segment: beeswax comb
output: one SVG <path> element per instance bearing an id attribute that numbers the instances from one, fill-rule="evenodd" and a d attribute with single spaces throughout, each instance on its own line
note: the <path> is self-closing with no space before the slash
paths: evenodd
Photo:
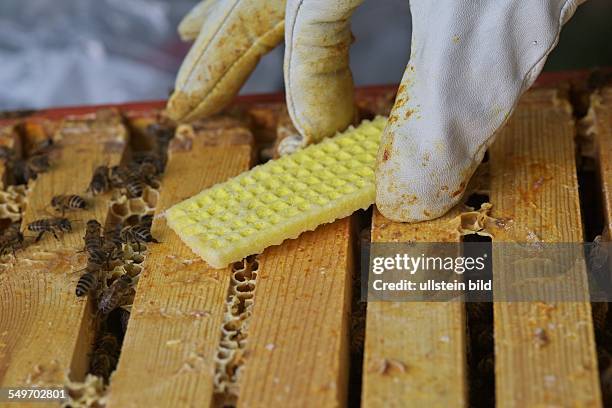
<path id="1" fill-rule="evenodd" d="M 386 123 L 386 118 L 378 117 L 372 121 L 364 121 L 356 128 L 351 127 L 344 132 L 291 154 L 255 167 L 223 183 L 218 184 L 168 209 L 165 214 L 167 223 L 192 250 L 215 268 L 222 268 L 249 255 L 261 253 L 266 247 L 279 244 L 285 240 L 295 238 L 302 232 L 313 230 L 318 226 L 348 216 L 357 210 L 369 207 L 375 200 L 374 168 L 382 131 Z"/>

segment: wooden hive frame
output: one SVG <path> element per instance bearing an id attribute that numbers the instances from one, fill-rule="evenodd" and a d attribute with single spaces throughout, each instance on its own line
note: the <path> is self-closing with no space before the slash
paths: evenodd
<path id="1" fill-rule="evenodd" d="M 354 406 L 485 406 L 493 402 L 474 395 L 482 391 L 500 407 L 545 406 L 603 406 L 595 336 L 590 303 L 580 302 L 545 305 L 525 303 L 496 303 L 488 306 L 492 321 L 481 323 L 492 333 L 487 352 L 475 350 L 472 309 L 459 302 L 373 302 L 359 308 L 359 242 L 462 242 L 469 231 L 462 228 L 464 207 L 458 207 L 440 219 L 420 224 L 399 224 L 385 219 L 378 211 L 358 213 L 293 239 L 225 270 L 213 270 L 194 256 L 160 217 L 151 229 L 161 244 L 150 245 L 140 277 L 118 366 L 101 401 L 109 407 L 142 406 Z M 566 85 L 553 76 L 526 94 L 467 191 L 486 193 L 492 218 L 513 220 L 522 230 L 489 229 L 493 242 L 519 241 L 526 228 L 546 242 L 583 242 L 586 232 L 582 220 L 578 172 L 575 157 L 577 132 L 593 141 L 595 170 L 601 187 L 601 224 L 612 230 L 612 87 L 596 91 L 583 127 L 578 126 Z M 56 241 L 48 237 L 0 267 L 0 386 L 63 386 L 67 378 L 82 382 L 87 372 L 96 319 L 91 300 L 74 297 L 75 272 L 85 260 L 79 254 L 83 225 Z M 95 165 L 117 163 L 129 156 L 131 149 L 146 145 L 138 131 L 156 119 L 161 103 L 123 106 L 94 131 L 91 125 L 99 108 L 54 110 L 2 126 L 0 145 L 27 146 L 50 130 L 63 139 L 52 170 L 30 185 L 23 225 L 43 215 L 53 194 L 84 191 Z M 243 98 L 225 115 L 180 128 L 170 147 L 169 161 L 162 179 L 156 214 L 206 187 L 254 166 L 263 148 L 274 146 L 288 131 L 288 119 L 280 96 Z M 362 117 L 387 111 L 393 100 L 393 88 L 359 89 L 357 97 Z M 80 217 L 107 218 L 109 195 L 96 197 L 93 207 Z M 495 369 L 481 374 L 475 358 L 493 358 Z M 548 326 L 545 348 L 533 340 L 535 328 Z M 571 281 L 567 285 L 584 290 L 582 281 Z M 0 177 L 6 181 L 4 166 L 0 166 Z M 80 167 L 75 167 L 73 157 L 79 157 Z"/>

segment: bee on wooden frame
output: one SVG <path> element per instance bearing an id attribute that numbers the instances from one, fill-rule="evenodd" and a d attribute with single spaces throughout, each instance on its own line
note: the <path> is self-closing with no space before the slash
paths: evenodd
<path id="1" fill-rule="evenodd" d="M 17 184 L 25 184 L 30 180 L 36 180 L 38 175 L 49 170 L 50 166 L 49 157 L 45 154 L 39 154 L 26 159 L 15 159 L 8 162 L 9 168 L 10 166 Z"/>
<path id="2" fill-rule="evenodd" d="M 67 210 L 72 210 L 87 209 L 87 203 L 84 198 L 78 195 L 71 194 L 69 195 L 57 195 L 53 197 L 51 201 L 51 205 L 57 212 L 61 212 L 63 216 Z"/>
<path id="3" fill-rule="evenodd" d="M 107 270 L 111 270 L 111 262 L 120 259 L 123 254 L 120 245 L 118 249 L 114 240 L 109 241 L 107 242 L 105 238 L 107 233 L 105 230 L 105 236 L 102 235 L 102 225 L 96 220 L 92 219 L 87 222 L 86 227 L 85 234 L 83 238 L 85 249 L 88 255 L 88 263 L 102 268 L 104 266 Z"/>
<path id="4" fill-rule="evenodd" d="M 85 234 L 83 240 L 85 245 L 85 249 L 87 252 L 94 251 L 102 248 L 102 226 L 96 219 L 92 219 L 87 221 L 85 230 Z"/>
<path id="5" fill-rule="evenodd" d="M 58 232 L 64 233 L 72 231 L 72 225 L 71 221 L 66 218 L 62 217 L 53 217 L 55 218 L 40 219 L 32 222 L 28 224 L 27 229 L 32 232 L 37 232 L 38 236 L 36 237 L 35 242 L 39 241 L 45 233 L 51 233 L 59 241 Z"/>
<path id="6" fill-rule="evenodd" d="M 162 123 L 153 123 L 148 125 L 146 129 L 147 133 L 153 135 L 158 145 L 159 149 L 165 148 L 169 144 L 170 140 L 175 136 L 175 131 L 173 127 L 166 125 Z"/>
<path id="7" fill-rule="evenodd" d="M 144 189 L 144 181 L 139 171 L 133 166 L 113 166 L 111 169 L 110 178 L 112 187 L 125 190 L 126 195 L 130 198 L 136 198 L 142 196 Z"/>
<path id="8" fill-rule="evenodd" d="M 54 140 L 50 137 L 47 137 L 47 138 L 38 143 L 32 150 L 31 156 L 39 155 L 45 155 L 49 153 L 55 146 Z"/>
<path id="9" fill-rule="evenodd" d="M 11 252 L 15 258 L 16 256 L 16 250 L 23 248 L 24 237 L 20 230 L 19 223 L 14 223 L 6 229 L 0 237 L 0 257 L 7 255 Z"/>
<path id="10" fill-rule="evenodd" d="M 138 252 L 141 252 L 141 244 L 152 242 L 155 243 L 159 243 L 159 241 L 153 237 L 151 233 L 150 226 L 146 224 L 138 224 L 133 226 L 129 226 L 122 229 L 121 234 L 121 238 L 125 244 L 137 244 Z"/>
<path id="11" fill-rule="evenodd" d="M 106 250 L 110 250 L 112 246 L 117 250 L 121 250 L 123 242 L 121 238 L 122 223 L 119 222 L 112 225 L 107 226 L 104 230 L 103 238 L 104 246 Z"/>
<path id="12" fill-rule="evenodd" d="M 104 379 L 105 383 L 107 383 L 110 376 L 117 366 L 120 350 L 120 346 L 116 337 L 111 332 L 106 332 L 101 335 L 94 343 L 92 352 L 90 358 L 90 373 Z"/>
<path id="13" fill-rule="evenodd" d="M 125 274 L 118 278 L 107 288 L 102 291 L 98 305 L 98 309 L 102 314 L 106 315 L 117 307 L 121 306 L 124 301 L 132 295 L 133 291 L 132 285 L 134 283 L 132 278 L 129 275 Z"/>
<path id="14" fill-rule="evenodd" d="M 96 168 L 93 173 L 92 178 L 88 187 L 87 191 L 91 192 L 94 196 L 100 194 L 107 192 L 110 188 L 110 180 L 109 175 L 110 171 L 109 167 L 105 165 L 101 165 Z"/>
<path id="15" fill-rule="evenodd" d="M 83 270 L 84 272 L 81 276 L 78 281 L 75 289 L 75 293 L 77 297 L 81 297 L 93 291 L 98 287 L 99 283 L 99 277 L 101 270 L 97 266 L 88 264 L 88 266 Z"/>
<path id="16" fill-rule="evenodd" d="M 15 152 L 12 148 L 5 146 L 0 146 L 0 160 L 10 161 L 15 159 Z"/>

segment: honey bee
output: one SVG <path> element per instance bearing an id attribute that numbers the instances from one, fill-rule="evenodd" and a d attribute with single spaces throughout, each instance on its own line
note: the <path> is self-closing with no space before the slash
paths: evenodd
<path id="1" fill-rule="evenodd" d="M 152 225 L 153 219 L 153 215 L 148 214 L 150 215 L 144 215 L 140 217 L 139 221 L 139 225 L 144 226 L 150 229 Z"/>
<path id="2" fill-rule="evenodd" d="M 129 275 L 125 274 L 116 279 L 108 288 L 103 290 L 99 300 L 98 309 L 101 313 L 105 315 L 109 313 L 117 307 L 130 295 L 133 290 L 132 288 L 133 280 Z"/>
<path id="3" fill-rule="evenodd" d="M 112 188 L 122 188 L 126 181 L 128 174 L 128 170 L 123 166 L 118 165 L 110 167 L 109 180 Z"/>
<path id="4" fill-rule="evenodd" d="M 63 232 L 63 233 L 72 231 L 72 225 L 70 221 L 66 218 L 60 217 L 62 218 L 56 217 L 57 218 L 40 219 L 28 224 L 27 229 L 32 232 L 38 232 L 38 235 L 34 242 L 38 242 L 46 232 L 52 233 L 55 238 L 59 240 L 57 232 Z"/>
<path id="5" fill-rule="evenodd" d="M 116 248 L 114 244 L 110 243 L 105 243 L 103 250 L 104 257 L 107 269 L 112 269 L 112 262 L 120 260 L 123 257 L 124 253 L 121 249 Z"/>
<path id="6" fill-rule="evenodd" d="M 143 193 L 144 189 L 144 184 L 140 175 L 141 174 L 130 174 L 129 178 L 126 181 L 124 187 L 129 198 L 134 198 L 141 197 Z"/>
<path id="7" fill-rule="evenodd" d="M 100 237 L 102 234 L 102 225 L 95 219 L 91 219 L 87 221 L 85 230 L 86 234 L 87 235 L 91 237 L 92 236 Z"/>
<path id="8" fill-rule="evenodd" d="M 112 334 L 107 332 L 98 338 L 95 343 L 94 348 L 99 352 L 112 355 L 116 354 L 119 350 L 119 344 L 117 338 Z"/>
<path id="9" fill-rule="evenodd" d="M 143 182 L 152 187 L 155 188 L 159 185 L 158 176 L 160 173 L 153 163 L 143 163 L 139 165 L 138 171 Z"/>
<path id="10" fill-rule="evenodd" d="M 113 166 L 111 169 L 111 176 L 110 174 L 111 185 L 115 188 L 119 188 L 124 189 L 129 198 L 134 198 L 142 196 L 144 188 L 144 184 L 140 172 L 132 166 L 127 167 L 125 166 Z"/>
<path id="11" fill-rule="evenodd" d="M 16 257 L 16 249 L 19 249 L 23 247 L 24 237 L 20 230 L 18 223 L 13 223 L 0 237 L 0 257 L 7 255 L 12 252 L 13 256 Z"/>
<path id="12" fill-rule="evenodd" d="M 151 233 L 149 225 L 138 224 L 133 226 L 129 226 L 122 229 L 121 234 L 121 238 L 125 244 L 131 244 L 136 243 L 138 247 L 138 252 L 142 251 L 141 250 L 141 244 L 151 242 L 156 243 L 160 242 L 154 238 Z"/>
<path id="13" fill-rule="evenodd" d="M 109 249 L 112 244 L 117 250 L 121 250 L 123 242 L 121 238 L 121 233 L 122 227 L 121 223 L 117 223 L 111 226 L 110 226 L 104 230 L 104 235 L 103 239 L 105 248 Z"/>
<path id="14" fill-rule="evenodd" d="M 133 163 L 138 166 L 139 171 L 142 173 L 146 172 L 151 173 L 156 176 L 162 173 L 164 169 L 165 165 L 165 159 L 164 155 L 158 152 L 154 151 L 148 151 L 144 152 L 139 152 L 135 154 L 133 159 Z"/>
<path id="15" fill-rule="evenodd" d="M 167 146 L 170 141 L 174 136 L 174 130 L 172 127 L 162 124 L 158 123 L 154 123 L 147 126 L 146 131 L 154 136 L 157 142 L 160 147 Z"/>
<path id="16" fill-rule="evenodd" d="M 75 293 L 77 297 L 81 297 L 92 291 L 97 287 L 99 280 L 99 269 L 96 269 L 89 265 L 85 270 L 86 271 L 79 279 L 76 286 Z"/>
<path id="17" fill-rule="evenodd" d="M 92 355 L 90 365 L 90 373 L 96 376 L 103 378 L 106 384 L 117 363 L 116 358 L 104 354 L 100 355 L 94 352 Z"/>
<path id="18" fill-rule="evenodd" d="M 88 264 L 101 268 L 103 267 L 107 269 L 107 270 L 111 269 L 110 266 L 112 259 L 112 255 L 101 248 L 88 251 Z"/>
<path id="19" fill-rule="evenodd" d="M 116 247 L 113 242 L 106 242 L 101 234 L 102 228 L 100 223 L 96 220 L 91 220 L 87 221 L 85 234 L 83 238 L 85 246 L 85 250 L 88 254 L 88 263 L 99 267 L 106 266 L 106 269 L 110 269 L 110 264 L 111 262 L 120 258 L 122 254 Z"/>
<path id="20" fill-rule="evenodd" d="M 36 179 L 38 174 L 46 172 L 50 167 L 49 157 L 45 154 L 38 154 L 33 156 L 26 160 L 25 174 L 27 180 L 32 179 Z"/>
<path id="21" fill-rule="evenodd" d="M 120 351 L 119 343 L 116 337 L 108 331 L 99 337 L 94 343 L 90 363 L 90 373 L 103 378 L 106 384 L 111 374 L 115 369 L 117 364 Z"/>
<path id="22" fill-rule="evenodd" d="M 9 161 L 9 166 L 12 168 L 13 174 L 17 184 L 25 184 L 30 180 L 35 180 L 40 173 L 44 173 L 50 168 L 50 164 L 48 156 L 44 154 L 39 154 L 33 156 L 28 159 L 16 159 Z"/>
<path id="23" fill-rule="evenodd" d="M 120 321 L 123 334 L 125 334 L 127 330 L 127 328 L 129 321 L 130 315 L 131 313 L 123 308 L 119 308 L 118 310 L 120 314 Z"/>
<path id="24" fill-rule="evenodd" d="M 86 252 L 90 254 L 99 250 L 102 248 L 102 244 L 103 242 L 101 234 L 102 228 L 101 224 L 97 220 L 93 219 L 86 223 L 85 235 L 83 237 Z"/>
<path id="25" fill-rule="evenodd" d="M 12 160 L 13 160 L 15 156 L 15 152 L 13 149 L 6 146 L 0 146 L 0 159 L 7 160 L 7 161 Z"/>
<path id="26" fill-rule="evenodd" d="M 32 155 L 37 155 L 46 154 L 50 153 L 48 152 L 55 147 L 54 140 L 50 137 L 49 137 L 44 140 L 40 142 L 36 145 L 32 151 Z"/>
<path id="27" fill-rule="evenodd" d="M 86 209 L 87 205 L 86 201 L 80 196 L 76 195 L 57 195 L 52 198 L 51 203 L 52 206 L 55 210 L 64 214 L 66 210 L 75 209 Z"/>
<path id="28" fill-rule="evenodd" d="M 94 195 L 102 194 L 110 189 L 109 169 L 107 165 L 103 165 L 96 168 L 93 173 L 92 178 L 87 191 L 89 191 Z"/>

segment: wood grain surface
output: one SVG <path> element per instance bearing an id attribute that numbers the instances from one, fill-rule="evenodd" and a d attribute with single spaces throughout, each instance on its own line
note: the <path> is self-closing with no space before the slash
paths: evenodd
<path id="1" fill-rule="evenodd" d="M 244 376 L 241 380 L 238 406 L 249 407 L 307 407 L 311 406 L 326 407 L 345 406 L 347 397 L 348 363 L 349 351 L 348 334 L 353 266 L 352 233 L 350 218 L 346 218 L 302 234 L 296 239 L 268 249 L 260 256 L 254 307 L 249 328 L 249 335 L 246 350 Z"/>
<path id="2" fill-rule="evenodd" d="M 89 299 L 75 297 L 75 286 L 79 276 L 78 271 L 85 266 L 85 254 L 81 253 L 85 222 L 92 217 L 102 222 L 106 219 L 108 195 L 88 197 L 88 210 L 66 214 L 73 224 L 72 232 L 59 235 L 58 241 L 49 233 L 37 244 L 32 243 L 23 251 L 17 252 L 17 258 L 0 265 L 0 361 L 0 386 L 62 385 L 65 373 L 76 379 L 82 378 L 86 370 L 93 331 Z M 113 112 L 105 112 L 90 120 L 65 121 L 55 135 L 59 148 L 52 150 L 50 171 L 40 175 L 30 186 L 27 208 L 23 220 L 23 229 L 34 220 L 54 216 L 49 202 L 55 194 L 85 194 L 93 169 L 98 165 L 119 163 L 125 148 L 127 135 L 118 115 Z M 25 230 L 26 239 L 31 240 L 34 233 Z"/>
<path id="3" fill-rule="evenodd" d="M 363 370 L 362 406 L 369 407 L 438 406 L 465 406 L 467 402 L 467 384 L 465 310 L 463 302 L 405 302 L 376 301 L 368 302 Z M 408 224 L 391 222 L 375 210 L 372 222 L 372 242 L 461 242 L 459 228 L 458 208 L 442 217 L 425 223 Z"/>
<path id="4" fill-rule="evenodd" d="M 214 363 L 213 358 L 218 347 L 230 276 L 229 269 L 213 269 L 190 250 L 166 224 L 162 217 L 153 221 L 152 234 L 162 243 L 151 245 L 145 260 L 145 266 L 140 278 L 118 367 L 111 379 L 108 407 L 150 406 L 208 406 L 212 403 Z M 191 127 L 180 128 L 170 147 L 170 157 L 163 177 L 157 213 L 161 213 L 171 206 L 213 185 L 248 169 L 251 162 L 252 135 L 247 129 L 233 122 L 213 121 L 205 121 L 195 129 Z M 228 140 L 234 141 L 228 147 Z"/>
<path id="5" fill-rule="evenodd" d="M 493 232 L 493 242 L 522 242 L 539 243 L 568 242 L 581 243 L 583 237 L 575 159 L 575 125 L 568 102 L 559 91 L 542 89 L 529 92 L 522 100 L 513 116 L 490 150 L 491 187 L 490 200 L 493 205 L 492 216 L 500 220 L 498 229 Z M 494 307 L 496 398 L 498 407 L 555 406 L 601 406 L 601 401 L 590 302 L 495 302 Z M 584 262 L 576 273 L 563 277 L 555 290 L 584 295 L 588 291 Z M 503 275 L 514 271 L 506 266 L 502 272 L 494 267 L 494 279 L 504 282 Z M 539 285 L 525 285 L 524 291 L 538 291 Z"/>
<path id="6" fill-rule="evenodd" d="M 612 240 L 612 137 L 612 87 L 601 90 L 600 94 L 595 97 L 592 104 L 594 125 L 593 130 L 593 134 L 597 155 L 597 159 L 599 166 L 599 173 L 602 190 L 604 212 L 608 233 L 607 240 Z"/>

